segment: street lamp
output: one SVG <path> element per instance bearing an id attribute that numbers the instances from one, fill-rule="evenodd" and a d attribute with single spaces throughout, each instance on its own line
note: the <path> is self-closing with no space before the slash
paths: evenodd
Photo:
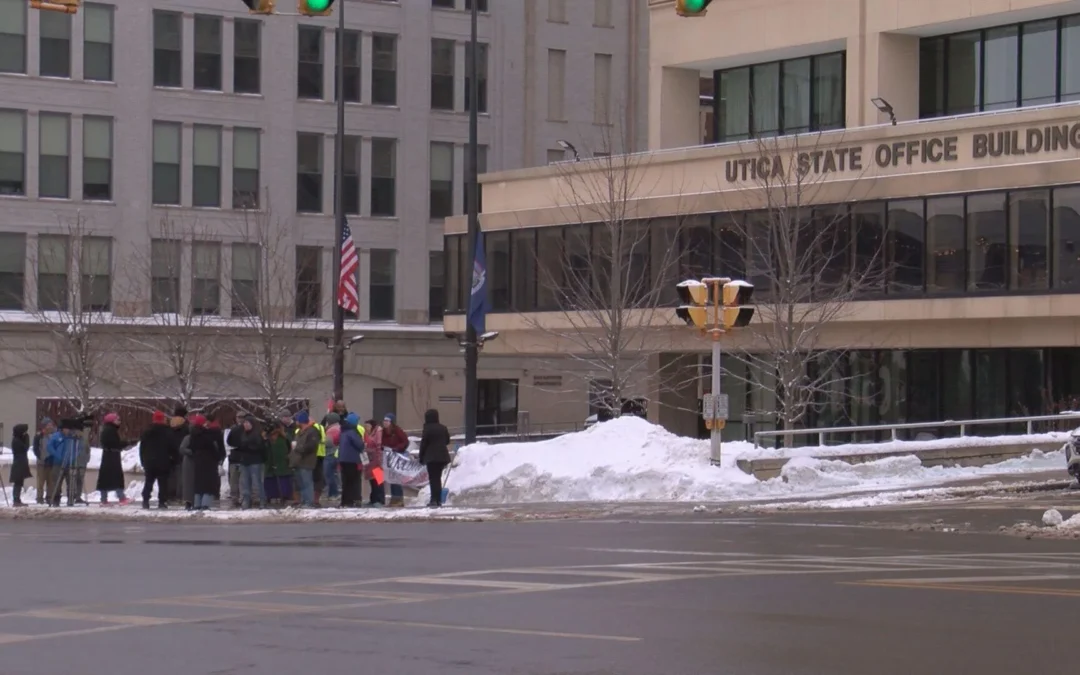
<path id="1" fill-rule="evenodd" d="M 555 142 L 564 150 L 571 152 L 575 162 L 580 160 L 578 152 L 573 144 L 563 139 L 560 139 Z"/>
<path id="2" fill-rule="evenodd" d="M 342 347 L 343 350 L 349 350 L 353 344 L 359 343 L 365 339 L 365 335 L 356 335 L 349 338 L 343 342 Z M 324 336 L 318 336 L 313 339 L 330 349 L 334 349 L 336 343 L 333 338 Z"/>
<path id="3" fill-rule="evenodd" d="M 895 126 L 897 121 L 893 107 L 885 99 L 878 97 L 873 97 L 871 100 L 872 104 L 876 107 L 878 111 L 889 116 L 892 125 Z"/>
<path id="4" fill-rule="evenodd" d="M 489 331 L 477 336 L 475 342 L 470 342 L 469 334 L 448 333 L 444 334 L 447 339 L 457 340 L 462 352 L 467 352 L 470 347 L 474 347 L 478 352 L 482 350 L 485 343 L 493 341 L 499 337 L 499 331 Z"/>

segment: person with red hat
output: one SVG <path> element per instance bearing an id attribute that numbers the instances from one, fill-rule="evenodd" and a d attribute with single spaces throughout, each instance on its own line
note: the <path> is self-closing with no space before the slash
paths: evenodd
<path id="1" fill-rule="evenodd" d="M 102 457 L 96 485 L 102 506 L 108 504 L 108 493 L 114 490 L 121 505 L 127 504 L 128 500 L 125 493 L 126 486 L 122 462 L 121 451 L 133 444 L 122 440 L 119 430 L 120 424 L 120 416 L 113 411 L 104 416 L 99 438 L 102 449 Z"/>
<path id="2" fill-rule="evenodd" d="M 140 461 L 142 465 L 145 479 L 142 495 L 142 509 L 149 509 L 154 486 L 157 485 L 158 501 L 158 509 L 166 509 L 169 496 L 168 484 L 171 472 L 178 459 L 178 447 L 173 430 L 168 425 L 168 419 L 163 411 L 154 411 L 152 418 L 152 425 L 142 433 L 140 441 Z"/>

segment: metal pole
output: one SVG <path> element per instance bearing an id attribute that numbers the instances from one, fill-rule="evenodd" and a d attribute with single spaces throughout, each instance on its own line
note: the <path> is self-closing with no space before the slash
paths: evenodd
<path id="1" fill-rule="evenodd" d="M 713 396 L 718 397 L 721 392 L 721 344 L 720 340 L 714 337 L 712 344 L 711 387 Z M 721 430 L 715 418 L 714 418 L 710 434 L 711 448 L 711 462 L 714 464 L 719 464 L 721 460 Z"/>
<path id="2" fill-rule="evenodd" d="M 340 279 L 342 243 L 345 222 L 343 173 L 344 169 L 345 102 L 344 97 L 344 46 L 345 24 L 344 12 L 346 0 L 337 3 L 338 23 L 336 38 L 336 82 L 337 124 L 335 140 L 335 204 L 334 208 L 335 224 L 335 242 L 333 266 L 334 291 L 332 352 L 333 356 L 333 396 L 335 401 L 344 399 L 344 311 L 340 304 L 337 291 Z"/>
<path id="3" fill-rule="evenodd" d="M 471 27 L 468 100 L 469 104 L 469 147 L 467 163 L 468 224 L 467 244 L 473 263 L 466 278 L 470 278 L 475 266 L 476 242 L 479 230 L 478 213 L 478 201 L 479 195 L 477 174 L 478 158 L 478 66 L 478 42 L 477 38 L 478 12 L 478 0 L 473 0 L 471 7 Z M 465 347 L 465 444 L 475 443 L 477 433 L 478 375 L 478 335 L 472 323 L 467 321 Z"/>

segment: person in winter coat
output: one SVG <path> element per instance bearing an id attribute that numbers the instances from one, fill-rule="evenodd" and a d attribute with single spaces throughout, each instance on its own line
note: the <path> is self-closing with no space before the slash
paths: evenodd
<path id="1" fill-rule="evenodd" d="M 451 460 L 449 449 L 450 443 L 450 435 L 446 426 L 440 423 L 438 410 L 430 409 L 425 412 L 425 421 L 420 442 L 419 461 L 427 467 L 431 494 L 429 507 L 437 508 L 442 505 L 442 473 Z"/>
<path id="2" fill-rule="evenodd" d="M 32 477 L 28 458 L 31 442 L 28 432 L 28 424 L 17 424 L 13 429 L 11 447 L 13 458 L 12 465 L 10 469 L 9 478 L 13 488 L 14 506 L 19 507 L 24 506 L 21 497 L 24 482 Z"/>
<path id="3" fill-rule="evenodd" d="M 44 504 L 54 488 L 54 473 L 52 464 L 48 460 L 47 446 L 49 439 L 57 429 L 51 418 L 45 416 L 41 421 L 36 434 L 32 440 L 32 450 L 36 460 L 36 500 L 38 504 Z"/>
<path id="4" fill-rule="evenodd" d="M 396 424 L 394 413 L 387 413 L 384 417 L 383 422 L 382 445 L 384 449 L 401 454 L 406 453 L 409 445 L 408 437 L 402 428 Z M 391 495 L 390 500 L 390 507 L 404 507 L 404 494 L 403 487 L 399 484 L 390 484 Z"/>
<path id="5" fill-rule="evenodd" d="M 220 420 L 216 418 L 208 420 L 207 429 L 213 433 L 217 445 L 220 458 L 219 465 L 219 474 L 227 456 L 227 450 L 225 442 L 225 435 Z M 219 501 L 221 496 L 221 482 L 219 479 L 216 484 L 216 490 L 214 496 L 215 501 Z"/>
<path id="6" fill-rule="evenodd" d="M 340 423 L 340 434 L 338 450 L 338 460 L 341 471 L 341 508 L 355 508 L 361 497 L 360 470 L 363 462 L 364 444 L 362 437 L 363 427 L 358 427 L 359 418 L 356 414 L 352 413 L 347 415 L 344 421 Z"/>
<path id="7" fill-rule="evenodd" d="M 322 424 L 325 450 L 323 461 L 323 471 L 324 483 L 327 488 L 327 496 L 331 499 L 338 497 L 340 493 L 339 466 L 338 450 L 340 442 L 340 425 L 342 418 L 335 412 L 327 414 Z M 335 430 L 331 434 L 331 429 Z"/>
<path id="8" fill-rule="evenodd" d="M 166 509 L 169 497 L 168 487 L 169 477 L 177 461 L 179 446 L 175 439 L 175 435 L 168 425 L 165 413 L 156 410 L 152 417 L 152 424 L 140 436 L 140 462 L 143 468 L 145 481 L 142 493 L 142 509 L 149 509 L 153 488 L 156 482 L 158 492 L 158 509 Z"/>
<path id="9" fill-rule="evenodd" d="M 81 478 L 78 466 L 78 456 L 80 452 L 82 424 L 77 420 L 65 419 L 61 421 L 60 429 L 52 434 L 47 445 L 48 460 L 56 473 L 53 489 L 48 500 L 54 506 L 59 506 L 62 492 L 67 491 L 67 506 L 72 506 L 77 503 L 85 503 L 81 497 Z"/>
<path id="10" fill-rule="evenodd" d="M 290 447 L 289 441 L 286 437 L 284 429 L 280 423 L 272 423 L 266 437 L 268 445 L 268 457 L 265 468 L 264 492 L 269 503 L 278 503 L 283 505 L 288 501 L 292 501 L 293 497 L 292 485 L 293 481 L 293 472 L 289 466 L 288 458 Z"/>
<path id="11" fill-rule="evenodd" d="M 122 440 L 119 432 L 120 418 L 118 414 L 113 411 L 104 416 L 99 438 L 102 450 L 102 457 L 96 485 L 96 489 L 100 494 L 100 500 L 103 505 L 108 503 L 108 495 L 109 491 L 115 491 L 120 504 L 127 504 L 128 500 L 125 493 L 126 484 L 123 469 L 121 451 L 132 444 Z"/>
<path id="12" fill-rule="evenodd" d="M 313 424 L 307 411 L 302 411 L 295 416 L 295 420 L 300 429 L 289 455 L 289 463 L 296 473 L 300 488 L 301 505 L 305 507 L 315 507 L 315 499 L 313 472 L 316 466 L 318 449 L 321 441 L 321 435 L 319 429 Z"/>
<path id="13" fill-rule="evenodd" d="M 237 449 L 232 440 L 242 437 L 242 428 L 243 422 L 249 415 L 245 410 L 236 412 L 236 421 L 225 436 L 225 442 L 228 452 L 228 476 L 231 502 L 234 508 L 240 508 L 241 504 L 240 489 L 240 464 Z"/>
<path id="14" fill-rule="evenodd" d="M 383 427 L 378 425 L 373 419 L 366 422 L 366 432 L 364 432 L 364 444 L 368 460 L 365 464 L 364 471 L 364 477 L 368 480 L 370 487 L 369 505 L 377 507 L 385 506 L 385 477 L 381 482 L 375 472 L 376 467 L 380 470 L 380 478 L 383 465 Z"/>
<path id="15" fill-rule="evenodd" d="M 227 440 L 228 444 L 234 448 L 233 455 L 239 467 L 239 480 L 241 507 L 246 509 L 252 507 L 253 501 L 264 507 L 266 502 L 263 486 L 263 467 L 267 460 L 268 454 L 267 442 L 251 417 L 245 417 L 239 425 L 231 430 Z"/>
<path id="16" fill-rule="evenodd" d="M 190 432 L 185 445 L 185 451 L 192 460 L 194 472 L 194 510 L 208 510 L 213 504 L 213 496 L 219 480 L 218 470 L 221 459 L 221 450 L 215 432 L 207 428 L 207 420 L 202 414 L 196 414 L 190 420 Z"/>

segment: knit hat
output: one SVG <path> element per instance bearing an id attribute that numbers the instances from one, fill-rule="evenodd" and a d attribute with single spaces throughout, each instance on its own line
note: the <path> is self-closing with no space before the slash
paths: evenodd
<path id="1" fill-rule="evenodd" d="M 297 424 L 304 425 L 309 423 L 310 419 L 310 416 L 307 410 L 303 410 L 294 415 L 294 420 Z"/>
<path id="2" fill-rule="evenodd" d="M 341 422 L 341 417 L 338 413 L 331 413 L 327 414 L 325 420 L 327 425 L 337 424 Z"/>
<path id="3" fill-rule="evenodd" d="M 53 424 L 53 420 L 50 417 L 46 416 L 41 419 L 40 423 L 40 427 L 44 427 Z"/>
<path id="4" fill-rule="evenodd" d="M 152 417 L 152 424 L 166 424 L 166 416 L 164 412 L 159 410 L 153 412 Z"/>
<path id="5" fill-rule="evenodd" d="M 118 414 L 114 412 L 110 412 L 105 415 L 103 419 L 103 423 L 108 424 L 119 424 L 120 418 Z"/>
<path id="6" fill-rule="evenodd" d="M 206 417 L 201 414 L 196 414 L 192 415 L 190 420 L 191 424 L 198 427 L 202 427 L 206 426 L 207 421 Z"/>
<path id="7" fill-rule="evenodd" d="M 359 416 L 355 413 L 350 413 L 346 416 L 345 421 L 346 423 L 355 427 L 359 424 Z"/>
<path id="8" fill-rule="evenodd" d="M 392 413 L 387 413 L 383 416 L 384 421 L 389 421 L 392 423 L 396 422 L 395 421 L 395 415 Z"/>

